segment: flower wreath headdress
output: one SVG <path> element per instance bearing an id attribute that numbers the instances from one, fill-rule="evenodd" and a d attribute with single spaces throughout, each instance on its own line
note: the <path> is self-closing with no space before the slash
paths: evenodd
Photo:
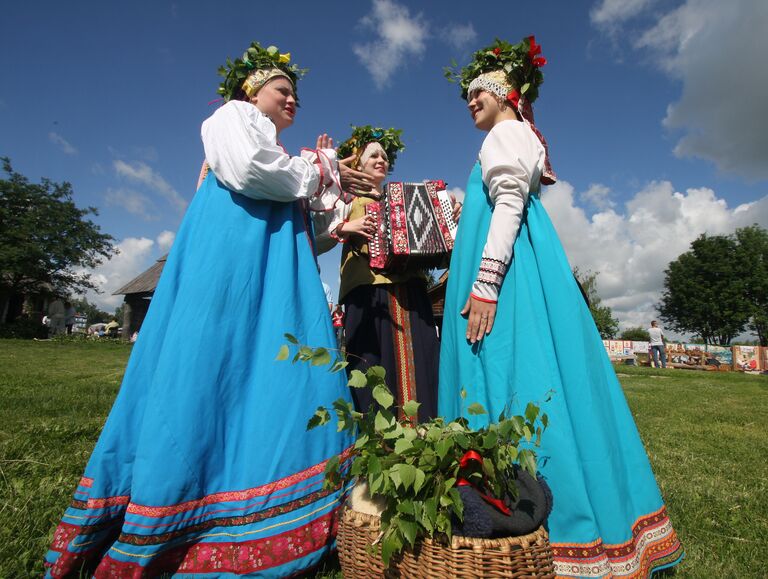
<path id="1" fill-rule="evenodd" d="M 249 99 L 269 80 L 278 76 L 286 77 L 291 83 L 296 91 L 297 81 L 308 71 L 290 63 L 291 57 L 290 53 L 281 54 L 275 45 L 263 49 L 258 42 L 252 42 L 243 54 L 242 58 L 237 58 L 233 61 L 227 57 L 226 64 L 218 69 L 218 74 L 224 78 L 217 91 L 226 102 L 239 97 L 244 92 Z"/>
<path id="2" fill-rule="evenodd" d="M 551 167 L 549 159 L 548 146 L 545 139 L 535 126 L 532 104 L 538 97 L 539 89 L 544 79 L 540 68 L 547 64 L 546 58 L 541 55 L 541 46 L 536 43 L 534 36 L 530 36 L 515 45 L 496 38 L 494 43 L 474 53 L 470 63 L 457 71 L 458 66 L 454 60 L 451 67 L 445 67 L 445 77 L 451 82 L 458 82 L 461 89 L 461 97 L 466 100 L 476 89 L 482 89 L 496 96 L 500 101 L 508 103 L 514 107 L 540 140 L 546 151 L 545 168 L 540 181 L 545 184 L 552 184 L 556 182 L 556 176 Z"/>
<path id="3" fill-rule="evenodd" d="M 341 159 L 354 155 L 357 163 L 362 155 L 366 146 L 373 142 L 378 142 L 382 147 L 387 155 L 389 162 L 389 172 L 393 170 L 398 152 L 405 150 L 405 146 L 401 139 L 402 130 L 391 128 L 386 129 L 379 127 L 372 127 L 371 125 L 357 126 L 351 125 L 353 130 L 351 136 L 337 148 L 337 156 Z"/>

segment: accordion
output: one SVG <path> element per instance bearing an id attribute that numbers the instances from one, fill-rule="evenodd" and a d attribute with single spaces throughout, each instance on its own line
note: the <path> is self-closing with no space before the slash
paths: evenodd
<path id="1" fill-rule="evenodd" d="M 444 264 L 453 247 L 457 226 L 452 217 L 452 205 L 444 181 L 429 181 L 418 183 L 391 182 L 387 186 L 384 197 L 381 201 L 365 205 L 366 215 L 372 216 L 376 224 L 376 231 L 368 244 L 371 269 L 398 270 L 410 265 L 427 268 L 438 267 Z"/>

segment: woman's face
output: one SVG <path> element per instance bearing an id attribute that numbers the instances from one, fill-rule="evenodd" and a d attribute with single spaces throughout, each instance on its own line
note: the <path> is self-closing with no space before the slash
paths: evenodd
<path id="1" fill-rule="evenodd" d="M 293 86 L 287 78 L 280 76 L 268 81 L 251 99 L 251 103 L 255 105 L 258 109 L 272 120 L 276 127 L 278 134 L 293 123 L 296 112 L 297 105 Z"/>
<path id="2" fill-rule="evenodd" d="M 485 131 L 489 131 L 498 122 L 506 117 L 505 112 L 512 109 L 502 109 L 496 98 L 490 93 L 481 89 L 477 89 L 471 93 L 468 108 L 472 116 L 476 128 Z M 513 111 L 512 118 L 516 118 Z"/>
<path id="3" fill-rule="evenodd" d="M 376 186 L 379 186 L 386 178 L 389 168 L 389 163 L 387 155 L 379 143 L 371 143 L 366 146 L 364 153 L 361 157 L 361 166 L 360 170 L 370 176 L 371 176 Z"/>

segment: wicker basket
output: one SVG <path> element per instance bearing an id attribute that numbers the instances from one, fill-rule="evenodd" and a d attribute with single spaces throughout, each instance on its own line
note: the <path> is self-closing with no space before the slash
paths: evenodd
<path id="1" fill-rule="evenodd" d="M 453 536 L 450 545 L 444 540 L 426 538 L 419 541 L 415 549 L 406 549 L 392 558 L 389 568 L 385 569 L 377 549 L 374 555 L 370 547 L 380 534 L 380 519 L 345 507 L 342 511 L 339 525 L 337 541 L 342 572 L 345 579 L 369 579 L 375 577 L 390 577 L 441 579 L 456 577 L 475 578 L 555 578 L 552 555 L 546 531 L 542 527 L 529 535 L 496 539 L 481 539 L 457 536 Z"/>

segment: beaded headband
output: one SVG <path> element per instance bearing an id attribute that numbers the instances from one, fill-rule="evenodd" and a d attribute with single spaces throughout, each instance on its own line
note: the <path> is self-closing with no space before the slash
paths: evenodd
<path id="1" fill-rule="evenodd" d="M 494 94 L 503 101 L 506 100 L 507 96 L 514 88 L 508 80 L 504 72 L 500 70 L 490 72 L 481 74 L 471 81 L 467 90 L 467 100 L 471 100 L 472 93 L 476 90 L 481 89 Z"/>
<path id="2" fill-rule="evenodd" d="M 268 81 L 279 76 L 285 78 L 291 82 L 291 85 L 295 87 L 293 82 L 285 72 L 277 68 L 271 68 L 269 69 L 259 69 L 255 70 L 247 77 L 242 86 L 242 89 L 246 94 L 250 98 L 254 96 Z"/>

